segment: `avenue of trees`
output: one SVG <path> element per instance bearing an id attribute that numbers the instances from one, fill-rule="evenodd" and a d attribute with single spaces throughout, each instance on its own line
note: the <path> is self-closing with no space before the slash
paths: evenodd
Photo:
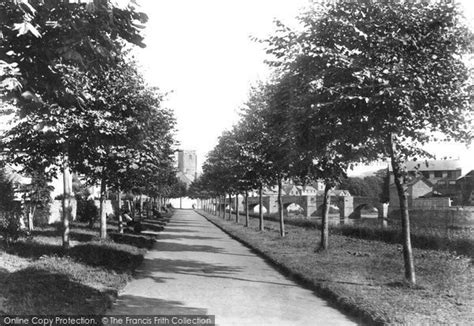
<path id="1" fill-rule="evenodd" d="M 278 22 L 274 35 L 261 41 L 266 47 L 274 74 L 271 80 L 254 86 L 242 111 L 242 117 L 232 130 L 224 132 L 205 163 L 202 176 L 192 186 L 190 191 L 194 197 L 222 199 L 232 194 L 237 195 L 268 187 L 278 186 L 278 195 L 281 235 L 285 235 L 281 194 L 282 181 L 290 179 L 305 184 L 318 179 L 325 182 L 321 238 L 321 250 L 328 248 L 328 193 L 335 185 L 347 183 L 346 174 L 353 164 L 388 159 L 392 165 L 397 192 L 400 199 L 405 277 L 409 284 L 416 283 L 410 236 L 410 224 L 402 163 L 409 159 L 423 159 L 431 156 L 423 150 L 423 145 L 434 140 L 452 140 L 467 142 L 472 141 L 472 71 L 466 59 L 473 49 L 473 35 L 463 23 L 458 8 L 450 1 L 415 2 L 411 1 L 335 1 L 326 3 L 315 3 L 299 17 L 301 28 L 295 31 Z"/>
<path id="2" fill-rule="evenodd" d="M 40 176 L 45 180 L 50 180 L 61 172 L 66 176 L 66 171 L 72 171 L 84 177 L 88 185 L 100 184 L 100 237 L 106 238 L 106 218 L 104 204 L 106 191 L 117 191 L 120 206 L 120 193 L 125 192 L 147 195 L 152 198 L 168 197 L 178 183 L 173 165 L 174 132 L 175 122 L 172 111 L 162 106 L 162 96 L 159 90 L 146 84 L 129 52 L 133 46 L 145 47 L 141 31 L 148 17 L 136 8 L 133 1 L 120 6 L 109 0 L 67 1 L 63 0 L 8 0 L 0 2 L 0 94 L 15 112 L 15 117 L 3 140 L 3 148 L 8 163 L 21 167 L 24 174 Z M 64 193 L 62 197 L 63 203 L 63 247 L 69 247 L 69 229 L 68 204 L 71 194 Z"/>

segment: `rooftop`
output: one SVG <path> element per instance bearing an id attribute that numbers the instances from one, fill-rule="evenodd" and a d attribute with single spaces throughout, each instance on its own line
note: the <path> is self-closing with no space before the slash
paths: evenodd
<path id="1" fill-rule="evenodd" d="M 443 171 L 460 170 L 462 169 L 462 165 L 460 160 L 422 160 L 418 161 L 409 161 L 405 163 L 405 166 L 408 171 Z M 393 171 L 391 165 L 389 165 L 389 171 Z"/>

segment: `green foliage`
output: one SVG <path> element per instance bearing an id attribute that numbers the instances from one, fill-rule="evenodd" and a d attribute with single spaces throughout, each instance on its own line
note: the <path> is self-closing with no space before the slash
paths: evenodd
<path id="1" fill-rule="evenodd" d="M 29 212 L 33 217 L 34 225 L 43 225 L 47 224 L 50 216 L 51 192 L 54 190 L 52 186 L 48 184 L 48 180 L 45 173 L 36 171 L 32 173 L 31 180 L 32 180 L 30 185 L 27 185 L 27 189 L 26 189 L 29 200 L 27 201 Z"/>
<path id="2" fill-rule="evenodd" d="M 363 178 L 357 177 L 350 177 L 342 179 L 338 187 L 341 189 L 347 190 L 354 196 L 362 196 L 376 198 L 381 198 L 383 190 L 384 179 L 382 179 L 376 176 L 367 176 Z"/>
<path id="3" fill-rule="evenodd" d="M 75 102 L 61 83 L 62 75 L 60 71 L 62 65 L 72 65 L 87 70 L 92 69 L 96 70 L 114 60 L 122 51 L 122 47 L 120 43 L 124 41 L 143 46 L 143 37 L 140 36 L 139 23 L 145 23 L 147 19 L 146 15 L 136 11 L 132 5 L 122 8 L 114 5 L 112 1 L 102 0 L 87 3 L 77 3 L 59 0 L 29 0 L 27 1 L 1 1 L 0 6 L 0 18 L 2 22 L 0 33 L 2 37 L 0 44 L 0 59 L 5 66 L 11 66 L 12 73 L 6 78 L 12 78 L 8 83 L 2 82 L 11 89 L 14 81 L 22 85 L 22 89 L 16 88 L 14 96 L 21 101 L 20 93 L 29 94 L 28 98 L 68 106 L 71 101 Z M 35 107 L 35 103 L 23 103 L 22 108 L 26 111 Z"/>
<path id="4" fill-rule="evenodd" d="M 2 212 L 0 218 L 0 234 L 8 247 L 10 245 L 15 242 L 16 242 L 23 233 L 21 228 L 20 219 L 21 216 L 18 213 L 10 211 L 11 212 Z"/>
<path id="5" fill-rule="evenodd" d="M 433 131 L 441 131 L 449 139 L 468 141 L 472 138 L 472 112 L 469 90 L 473 82 L 462 56 L 472 50 L 472 35 L 467 28 L 460 23 L 458 10 L 452 2 L 434 2 L 430 7 L 421 2 L 357 2 L 340 1 L 331 4 L 316 5 L 300 18 L 305 30 L 297 33 L 281 27 L 276 35 L 267 41 L 269 52 L 274 55 L 276 65 L 285 72 L 289 70 L 297 77 L 299 93 L 298 102 L 311 109 L 307 117 L 326 115 L 333 120 L 328 125 L 341 132 L 336 140 L 352 139 L 351 144 L 365 153 L 361 158 L 367 161 L 376 155 L 388 156 L 391 135 L 395 135 L 398 156 L 405 157 L 412 155 L 426 155 L 419 145 L 433 139 Z"/>
<path id="6" fill-rule="evenodd" d="M 170 173 L 172 167 L 174 119 L 171 111 L 161 107 L 162 96 L 157 90 L 146 85 L 134 62 L 128 59 L 127 45 L 144 46 L 140 30 L 147 19 L 146 15 L 137 11 L 133 1 L 124 7 L 107 0 L 96 0 L 88 3 L 53 0 L 45 1 L 31 0 L 22 2 L 8 1 L 0 3 L 0 15 L 2 22 L 0 29 L 0 63 L 9 69 L 7 74 L 0 77 L 1 87 L 12 73 L 22 88 L 9 87 L 10 81 L 1 91 L 8 94 L 18 109 L 14 127 L 8 131 L 5 141 L 12 162 L 24 168 L 24 172 L 45 171 L 45 177 L 49 180 L 66 167 L 85 175 L 89 184 L 102 183 L 101 199 L 108 188 L 144 193 L 156 193 L 161 190 L 157 183 L 171 184 Z"/>
<path id="7" fill-rule="evenodd" d="M 18 207 L 14 200 L 14 188 L 12 182 L 8 178 L 5 171 L 4 167 L 0 167 L 0 194 L 1 192 L 0 201 L 0 234 L 7 245 L 9 245 L 14 242 L 18 240 L 18 239 L 22 233 L 20 221 L 20 216 L 19 212 Z"/>
<path id="8" fill-rule="evenodd" d="M 12 182 L 8 178 L 5 170 L 3 166 L 0 169 L 0 211 L 3 212 L 11 212 L 15 209 L 14 196 L 14 188 Z"/>
<path id="9" fill-rule="evenodd" d="M 178 198 L 187 196 L 187 186 L 185 183 L 178 180 L 176 182 L 172 184 L 167 195 L 168 198 Z"/>
<path id="10" fill-rule="evenodd" d="M 99 213 L 97 206 L 95 204 L 94 200 L 78 200 L 77 203 L 77 213 L 76 211 L 78 221 L 83 222 L 93 223 L 98 219 Z"/>
<path id="11" fill-rule="evenodd" d="M 403 222 L 405 274 L 410 283 L 415 284 L 415 278 L 411 245 L 406 190 L 402 184 L 403 174 L 400 163 L 412 157 L 431 156 L 421 146 L 437 138 L 437 133 L 442 133 L 445 140 L 472 141 L 473 112 L 472 97 L 473 79 L 465 61 L 466 54 L 472 53 L 472 32 L 459 20 L 459 12 L 453 2 L 440 1 L 431 3 L 406 1 L 336 1 L 319 3 L 313 2 L 313 6 L 299 18 L 303 26 L 301 30 L 294 31 L 279 23 L 277 33 L 267 40 L 267 52 L 273 56 L 273 63 L 283 81 L 289 79 L 292 98 L 290 104 L 296 117 L 296 144 L 304 150 L 299 170 L 302 175 L 323 178 L 329 186 L 340 180 L 352 162 L 365 162 L 390 157 L 399 196 Z"/>

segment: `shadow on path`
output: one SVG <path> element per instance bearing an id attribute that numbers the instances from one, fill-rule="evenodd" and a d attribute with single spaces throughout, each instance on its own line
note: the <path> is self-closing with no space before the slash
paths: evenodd
<path id="1" fill-rule="evenodd" d="M 162 233 L 158 235 L 157 240 L 175 240 L 180 239 L 199 240 L 221 240 L 221 239 L 213 237 L 201 236 L 195 235 L 197 236 L 191 235 L 179 235 Z"/>
<path id="2" fill-rule="evenodd" d="M 168 242 L 163 241 L 158 243 L 155 250 L 159 252 L 185 252 L 183 251 L 192 252 L 196 252 L 217 253 L 223 253 L 223 250 L 224 249 L 208 245 L 190 245 L 174 242 Z"/>
<path id="3" fill-rule="evenodd" d="M 120 306 L 120 314 L 127 315 L 136 315 L 138 311 L 144 313 L 152 311 L 154 314 L 171 315 L 203 315 L 207 314 L 207 309 L 185 306 L 183 302 L 177 301 L 170 301 L 152 298 L 130 295 L 123 295 L 118 298 L 116 305 Z"/>
<path id="4" fill-rule="evenodd" d="M 198 231 L 195 231 L 187 229 L 180 228 L 176 228 L 172 226 L 167 226 L 166 228 L 166 232 L 177 233 L 198 233 Z"/>
<path id="5" fill-rule="evenodd" d="M 211 264 L 194 260 L 156 259 L 151 259 L 147 261 L 146 267 L 146 271 L 140 271 L 140 278 L 145 277 L 153 278 L 155 273 L 185 274 L 200 273 L 211 275 L 229 275 L 241 271 L 241 267 L 219 265 Z"/>
<path id="6" fill-rule="evenodd" d="M 218 278 L 223 279 L 228 279 L 247 282 L 274 285 L 286 287 L 299 287 L 298 285 L 290 283 L 282 283 L 266 281 L 255 280 L 244 278 L 220 275 L 209 275 L 189 272 L 184 274 L 191 275 L 202 277 Z"/>

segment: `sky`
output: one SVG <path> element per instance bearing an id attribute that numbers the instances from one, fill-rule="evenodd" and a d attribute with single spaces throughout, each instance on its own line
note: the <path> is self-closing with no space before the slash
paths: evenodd
<path id="1" fill-rule="evenodd" d="M 262 38 L 270 35 L 274 29 L 273 21 L 276 18 L 291 26 L 295 26 L 297 13 L 308 2 L 304 0 L 140 0 L 141 10 L 148 14 L 149 21 L 144 32 L 147 48 L 134 51 L 138 60 L 142 66 L 145 77 L 150 84 L 157 86 L 164 92 L 170 92 L 167 96 L 164 105 L 174 110 L 177 121 L 177 139 L 180 143 L 179 149 L 197 150 L 199 166 L 205 159 L 205 155 L 216 145 L 219 135 L 238 121 L 238 110 L 246 100 L 250 86 L 258 80 L 265 80 L 269 74 L 269 69 L 264 62 L 266 56 L 263 46 L 251 40 L 251 36 Z M 458 144 L 442 144 L 429 147 L 440 157 L 461 158 L 465 170 L 474 168 L 474 150 Z M 474 22 L 474 3 L 470 0 L 463 0 L 464 14 Z M 387 166 L 379 163 L 372 167 L 358 167 L 352 175 Z"/>

